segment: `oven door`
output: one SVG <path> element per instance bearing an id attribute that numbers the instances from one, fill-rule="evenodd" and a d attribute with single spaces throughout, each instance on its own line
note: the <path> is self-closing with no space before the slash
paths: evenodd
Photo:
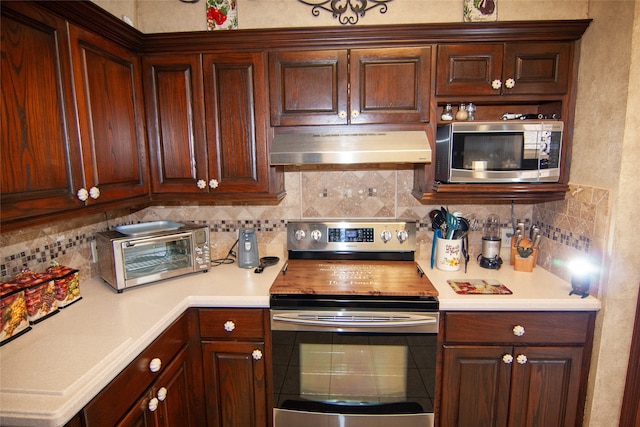
<path id="1" fill-rule="evenodd" d="M 117 271 L 121 274 L 118 278 L 119 283 L 123 283 L 125 288 L 153 282 L 194 272 L 193 235 L 190 231 L 186 233 L 178 233 L 166 236 L 144 238 L 124 241 L 120 243 L 122 266 Z"/>
<path id="2" fill-rule="evenodd" d="M 390 427 L 418 427 L 433 426 L 433 408 L 438 319 L 438 312 L 415 312 L 272 310 L 272 328 L 274 395 L 274 427 L 308 426 L 337 427 Z"/>

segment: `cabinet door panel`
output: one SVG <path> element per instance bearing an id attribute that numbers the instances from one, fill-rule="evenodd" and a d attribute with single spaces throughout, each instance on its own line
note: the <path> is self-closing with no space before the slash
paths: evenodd
<path id="1" fill-rule="evenodd" d="M 198 378 L 193 378 L 192 374 L 191 359 L 187 348 L 185 347 L 170 364 L 162 375 L 156 382 L 153 388 L 154 395 L 159 398 L 159 402 L 160 425 L 166 427 L 170 427 L 179 425 L 184 426 L 197 426 L 196 418 L 192 412 L 191 407 L 193 387 L 192 382 L 200 379 Z M 163 401 L 160 397 L 162 394 L 162 388 L 166 389 L 166 396 Z"/>
<path id="2" fill-rule="evenodd" d="M 218 179 L 219 187 L 215 192 L 225 193 L 232 192 L 267 192 L 269 187 L 269 169 L 267 153 L 266 117 L 267 99 L 265 57 L 260 53 L 240 53 L 236 54 L 204 55 L 204 81 L 206 104 L 207 133 L 209 140 L 209 179 Z"/>
<path id="3" fill-rule="evenodd" d="M 346 50 L 328 50 L 324 51 L 274 52 L 269 55 L 269 68 L 271 115 L 271 125 L 278 126 L 347 124 L 347 83 L 348 63 Z M 339 112 L 344 112 L 342 118 Z"/>
<path id="4" fill-rule="evenodd" d="M 146 164 L 143 160 L 146 155 L 140 69 L 136 55 L 94 34 L 74 26 L 69 26 L 82 146 L 87 186 L 99 188 L 101 194 L 96 202 L 105 202 L 148 194 Z"/>
<path id="5" fill-rule="evenodd" d="M 516 43 L 506 45 L 505 50 L 503 79 L 511 78 L 515 79 L 515 86 L 511 89 L 503 88 L 503 92 L 509 94 L 563 94 L 567 92 L 569 79 L 571 45 L 567 43 Z"/>
<path id="6" fill-rule="evenodd" d="M 500 90 L 493 89 L 491 84 L 493 80 L 500 80 L 502 75 L 503 57 L 503 44 L 499 43 L 493 44 L 447 44 L 438 46 L 438 56 L 437 60 L 438 68 L 437 74 L 436 95 L 441 96 L 445 95 L 452 96 L 479 95 L 500 95 Z"/>
<path id="7" fill-rule="evenodd" d="M 528 361 L 524 364 L 514 363 L 513 371 L 511 397 L 511 410 L 509 418 L 509 427 L 519 427 L 574 426 L 576 421 L 583 349 L 579 347 L 521 347 L 515 349 L 514 356 L 525 355 Z"/>
<path id="8" fill-rule="evenodd" d="M 153 192 L 202 192 L 195 184 L 198 179 L 207 179 L 206 143 L 201 59 L 199 55 L 177 56 L 167 55 L 161 56 L 144 57 L 143 62 L 148 131 Z"/>
<path id="9" fill-rule="evenodd" d="M 2 41 L 1 70 L 2 79 L 1 130 L 2 145 L 0 159 L 1 172 L 0 187 L 2 220 L 38 215 L 84 206 L 75 196 L 76 190 L 82 186 L 82 169 L 79 142 L 76 130 L 69 64 L 69 54 L 64 20 L 40 11 L 36 4 L 13 3 L 3 4 L 1 28 Z"/>
<path id="10" fill-rule="evenodd" d="M 427 122 L 429 118 L 429 107 L 431 47 L 415 48 L 374 49 L 356 50 L 350 51 L 351 63 L 350 77 L 351 85 L 351 103 L 350 122 L 355 124 L 362 123 L 408 123 Z"/>
<path id="11" fill-rule="evenodd" d="M 475 427 L 503 427 L 507 425 L 507 419 L 509 400 L 509 391 L 511 379 L 511 365 L 502 362 L 502 356 L 511 352 L 511 347 L 483 347 L 445 346 L 444 350 L 442 379 L 443 385 L 441 394 L 440 421 L 440 426 Z"/>
<path id="12" fill-rule="evenodd" d="M 253 350 L 258 350 L 265 355 L 264 342 L 203 342 L 203 358 L 208 416 L 209 424 L 218 427 L 232 427 L 236 426 L 251 427 L 262 427 L 267 425 L 267 400 L 265 378 L 265 362 L 264 357 L 256 361 L 252 356 Z"/>

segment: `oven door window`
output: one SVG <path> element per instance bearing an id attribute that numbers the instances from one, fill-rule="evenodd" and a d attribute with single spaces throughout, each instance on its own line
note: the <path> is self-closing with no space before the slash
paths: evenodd
<path id="1" fill-rule="evenodd" d="M 277 408 L 323 412 L 358 413 L 368 414 L 385 413 L 432 413 L 435 376 L 436 334 L 403 334 L 273 331 L 274 401 Z"/>
<path id="2" fill-rule="evenodd" d="M 125 280 L 132 280 L 175 271 L 193 270 L 193 265 L 192 246 L 190 236 L 162 240 L 164 239 L 160 239 L 147 241 L 127 242 L 123 242 L 123 249 L 125 276 Z"/>

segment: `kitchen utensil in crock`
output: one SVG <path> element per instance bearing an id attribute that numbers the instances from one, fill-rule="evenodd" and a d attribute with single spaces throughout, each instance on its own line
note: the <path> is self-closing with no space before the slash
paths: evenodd
<path id="1" fill-rule="evenodd" d="M 264 268 L 277 264 L 279 261 L 279 257 L 275 256 L 266 256 L 261 258 L 260 259 L 260 263 L 258 267 L 253 271 L 256 273 L 262 273 L 264 269 Z"/>

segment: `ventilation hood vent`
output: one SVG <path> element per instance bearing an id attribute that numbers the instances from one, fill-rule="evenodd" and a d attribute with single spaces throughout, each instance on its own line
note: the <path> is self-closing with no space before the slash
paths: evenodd
<path id="1" fill-rule="evenodd" d="M 270 155 L 270 165 L 301 165 L 387 163 L 431 163 L 432 155 L 426 131 L 412 131 L 366 132 L 288 133 L 276 134 L 272 143 Z"/>

